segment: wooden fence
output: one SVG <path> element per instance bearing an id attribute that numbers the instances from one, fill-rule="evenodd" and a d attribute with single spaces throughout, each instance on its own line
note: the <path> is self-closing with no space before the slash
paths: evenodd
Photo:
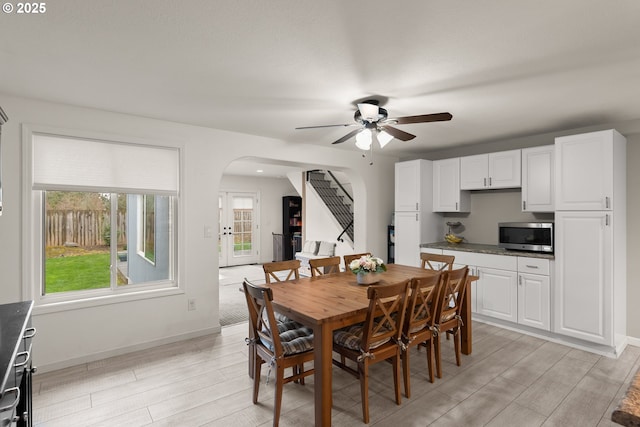
<path id="1" fill-rule="evenodd" d="M 56 210 L 54 211 L 47 211 L 46 226 L 46 246 L 62 246 L 66 243 L 72 243 L 82 246 L 100 246 L 109 245 L 110 231 L 110 216 L 108 212 L 104 211 L 80 210 Z M 126 218 L 125 214 L 119 212 L 117 217 L 118 231 L 118 244 L 126 244 Z"/>

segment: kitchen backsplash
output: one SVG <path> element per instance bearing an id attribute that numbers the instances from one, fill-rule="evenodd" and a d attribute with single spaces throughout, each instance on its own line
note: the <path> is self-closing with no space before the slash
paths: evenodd
<path id="1" fill-rule="evenodd" d="M 498 222 L 507 222 L 550 221 L 554 220 L 554 213 L 533 213 L 521 211 L 522 202 L 520 189 L 476 191 L 471 192 L 471 213 L 442 213 L 444 230 L 448 229 L 446 221 L 460 221 L 462 226 L 452 229 L 453 233 L 464 237 L 466 242 L 473 243 L 498 245 Z"/>

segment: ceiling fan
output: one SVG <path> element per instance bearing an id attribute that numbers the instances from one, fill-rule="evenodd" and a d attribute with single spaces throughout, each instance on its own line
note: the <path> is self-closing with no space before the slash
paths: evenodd
<path id="1" fill-rule="evenodd" d="M 388 118 L 388 114 L 387 110 L 378 106 L 379 102 L 374 99 L 372 100 L 366 100 L 357 104 L 358 108 L 354 115 L 354 119 L 355 123 L 298 127 L 295 129 L 310 129 L 315 128 L 359 126 L 359 128 L 352 131 L 331 144 L 339 144 L 344 142 L 355 136 L 356 138 L 356 146 L 363 150 L 369 150 L 372 146 L 374 138 L 378 140 L 381 149 L 394 138 L 404 141 L 409 141 L 416 136 L 396 128 L 390 125 L 396 125 L 431 122 L 442 121 L 448 121 L 452 119 L 452 115 L 448 112 L 392 118 Z"/>

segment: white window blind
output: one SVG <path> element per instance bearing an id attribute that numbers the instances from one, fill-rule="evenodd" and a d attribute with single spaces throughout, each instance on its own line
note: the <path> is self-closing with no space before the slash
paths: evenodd
<path id="1" fill-rule="evenodd" d="M 33 190 L 76 190 L 106 192 L 120 191 L 172 195 L 177 195 L 179 187 L 179 153 L 177 149 L 83 139 L 33 133 Z"/>

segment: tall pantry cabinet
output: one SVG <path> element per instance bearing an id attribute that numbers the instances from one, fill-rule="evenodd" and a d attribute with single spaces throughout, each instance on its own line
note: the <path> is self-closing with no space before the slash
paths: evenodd
<path id="1" fill-rule="evenodd" d="M 433 161 L 419 159 L 410 161 L 395 163 L 395 263 L 413 266 L 420 266 L 420 244 L 442 240 L 444 232 L 444 225 L 438 214 L 432 212 L 433 194 Z"/>
<path id="2" fill-rule="evenodd" d="M 554 332 L 603 345 L 618 351 L 623 349 L 626 342 L 626 139 L 614 129 L 556 138 L 555 151 L 556 196 L 555 201 L 555 249 L 556 271 Z"/>

